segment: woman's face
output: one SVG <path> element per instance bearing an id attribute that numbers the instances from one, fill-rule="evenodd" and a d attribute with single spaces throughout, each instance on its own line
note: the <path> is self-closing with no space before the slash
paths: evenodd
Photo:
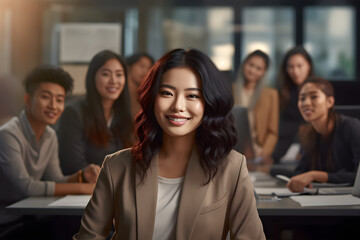
<path id="1" fill-rule="evenodd" d="M 153 65 L 151 61 L 148 57 L 141 57 L 140 59 L 129 68 L 129 76 L 131 77 L 131 81 L 132 81 L 138 86 L 146 76 L 151 69 L 152 65 Z"/>
<path id="2" fill-rule="evenodd" d="M 266 65 L 265 61 L 262 57 L 258 56 L 253 56 L 247 60 L 244 65 L 244 76 L 246 80 L 246 83 L 253 82 L 253 83 L 257 83 L 264 75 L 266 71 Z"/>
<path id="3" fill-rule="evenodd" d="M 103 100 L 109 100 L 114 101 L 118 99 L 125 86 L 125 73 L 122 65 L 117 59 L 113 58 L 106 61 L 104 65 L 97 70 L 95 77 L 95 82 L 96 88 L 100 95 Z"/>
<path id="4" fill-rule="evenodd" d="M 300 112 L 306 122 L 311 122 L 316 121 L 320 119 L 326 120 L 328 116 L 329 109 L 333 107 L 334 103 L 334 97 L 327 97 L 323 91 L 314 83 L 306 83 L 301 89 L 299 93 L 298 106 Z"/>
<path id="5" fill-rule="evenodd" d="M 199 126 L 201 124 L 204 113 L 205 104 L 202 92 L 201 80 L 188 68 L 173 68 L 164 73 L 161 79 L 161 83 L 154 104 L 154 113 L 158 123 L 162 129 L 164 134 L 174 137 L 180 137 L 192 134 L 195 136 L 196 130 Z"/>
<path id="6" fill-rule="evenodd" d="M 287 72 L 289 75 L 292 81 L 298 86 L 302 84 L 306 79 L 309 75 L 311 68 L 310 64 L 309 63 L 302 54 L 296 54 L 289 57 L 289 58 L 287 62 Z"/>

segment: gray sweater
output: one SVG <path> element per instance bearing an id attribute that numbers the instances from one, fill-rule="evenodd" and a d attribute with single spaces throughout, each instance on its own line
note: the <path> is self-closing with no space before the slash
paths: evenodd
<path id="1" fill-rule="evenodd" d="M 4 215 L 4 207 L 10 204 L 30 196 L 35 196 L 54 195 L 55 187 L 55 182 L 64 182 L 68 179 L 61 172 L 58 155 L 58 144 L 56 134 L 54 130 L 47 126 L 39 142 L 36 141 L 35 135 L 24 111 L 22 111 L 19 116 L 13 118 L 0 127 L 0 181 L 1 185 L 0 190 L 0 224 L 7 222 L 13 218 L 9 215 Z"/>

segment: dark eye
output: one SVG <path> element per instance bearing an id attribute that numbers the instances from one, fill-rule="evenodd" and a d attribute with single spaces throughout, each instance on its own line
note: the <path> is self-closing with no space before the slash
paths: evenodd
<path id="1" fill-rule="evenodd" d="M 103 76 L 107 76 L 110 75 L 106 72 L 103 72 L 102 75 Z"/>
<path id="2" fill-rule="evenodd" d="M 304 101 L 305 99 L 305 97 L 300 97 L 299 99 L 300 101 Z"/>
<path id="3" fill-rule="evenodd" d="M 317 97 L 318 96 L 315 95 L 311 96 L 311 99 L 316 99 Z"/>
<path id="4" fill-rule="evenodd" d="M 190 98 L 201 98 L 197 95 L 195 94 L 191 94 L 187 96 Z"/>
<path id="5" fill-rule="evenodd" d="M 162 90 L 164 91 L 160 91 L 160 94 L 164 96 L 172 96 L 173 94 L 169 91 L 168 91 Z"/>
<path id="6" fill-rule="evenodd" d="M 51 97 L 48 95 L 41 95 L 41 98 L 44 99 L 49 99 Z"/>

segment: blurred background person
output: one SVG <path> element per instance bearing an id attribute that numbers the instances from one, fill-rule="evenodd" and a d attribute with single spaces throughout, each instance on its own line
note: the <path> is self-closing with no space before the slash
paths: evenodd
<path id="1" fill-rule="evenodd" d="M 86 96 L 69 103 L 64 112 L 59 124 L 58 132 L 59 144 L 59 151 L 61 167 L 65 174 L 73 173 L 83 168 L 90 163 L 101 165 L 106 155 L 117 151 L 123 148 L 131 146 L 132 138 L 132 123 L 130 114 L 127 84 L 127 72 L 125 63 L 119 55 L 109 50 L 105 50 L 96 54 L 90 62 L 86 76 Z"/>
<path id="2" fill-rule="evenodd" d="M 279 115 L 279 98 L 277 90 L 265 87 L 266 81 L 265 76 L 270 63 L 270 60 L 267 54 L 259 50 L 257 50 L 248 54 L 239 70 L 237 80 L 234 86 L 233 91 L 235 106 L 245 106 L 248 110 L 248 115 L 253 143 L 256 161 L 257 162 L 271 163 L 272 161 L 271 156 L 277 142 L 278 137 Z"/>
<path id="3" fill-rule="evenodd" d="M 353 185 L 360 159 L 360 122 L 358 119 L 338 114 L 334 110 L 334 91 L 332 85 L 327 81 L 321 78 L 315 77 L 309 77 L 300 88 L 299 94 L 298 107 L 302 116 L 307 123 L 301 126 L 299 132 L 302 149 L 300 162 L 295 171 L 295 174 L 287 185 L 290 190 L 294 192 L 299 192 L 303 191 L 304 187 L 312 187 L 310 182 L 349 183 Z"/>
<path id="4" fill-rule="evenodd" d="M 5 213 L 5 206 L 26 198 L 32 196 L 46 196 L 74 194 L 91 194 L 100 171 L 100 167 L 93 165 L 85 166 L 84 171 L 80 171 L 68 176 L 64 176 L 59 166 L 58 147 L 57 137 L 55 132 L 49 125 L 54 125 L 64 110 L 65 94 L 73 87 L 73 80 L 69 74 L 61 69 L 50 65 L 44 65 L 36 68 L 27 75 L 24 82 L 26 91 L 25 98 L 26 107 L 18 116 L 13 118 L 0 127 L 0 180 L 1 184 L 0 193 L 0 232 L 2 236 L 4 231 L 8 231 L 12 226 L 20 224 L 21 227 L 25 222 L 17 215 Z M 24 239 L 26 238 L 35 239 L 34 235 L 23 235 L 25 236 L 9 237 L 9 239 Z"/>
<path id="5" fill-rule="evenodd" d="M 128 85 L 130 97 L 130 106 L 132 118 L 134 118 L 141 108 L 137 98 L 137 90 L 140 84 L 145 78 L 148 73 L 152 67 L 154 63 L 154 59 L 150 55 L 146 53 L 137 53 L 126 58 L 126 62 L 128 69 Z"/>
<path id="6" fill-rule="evenodd" d="M 313 66 L 311 57 L 303 47 L 299 46 L 291 49 L 286 53 L 282 62 L 279 74 L 280 89 L 279 87 L 280 104 L 279 138 L 273 156 L 274 162 L 279 162 L 281 157 L 285 155 L 292 143 L 298 142 L 298 129 L 300 124 L 304 123 L 304 122 L 297 107 L 298 95 L 298 88 L 309 76 L 313 76 Z"/>

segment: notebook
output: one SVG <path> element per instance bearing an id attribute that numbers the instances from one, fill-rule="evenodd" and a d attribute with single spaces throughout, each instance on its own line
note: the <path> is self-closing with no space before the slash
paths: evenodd
<path id="1" fill-rule="evenodd" d="M 356 176 L 355 180 L 354 185 L 353 187 L 333 187 L 319 188 L 318 190 L 318 194 L 326 195 L 330 195 L 335 194 L 333 195 L 340 194 L 352 194 L 353 196 L 360 197 L 360 167 L 358 167 Z"/>

